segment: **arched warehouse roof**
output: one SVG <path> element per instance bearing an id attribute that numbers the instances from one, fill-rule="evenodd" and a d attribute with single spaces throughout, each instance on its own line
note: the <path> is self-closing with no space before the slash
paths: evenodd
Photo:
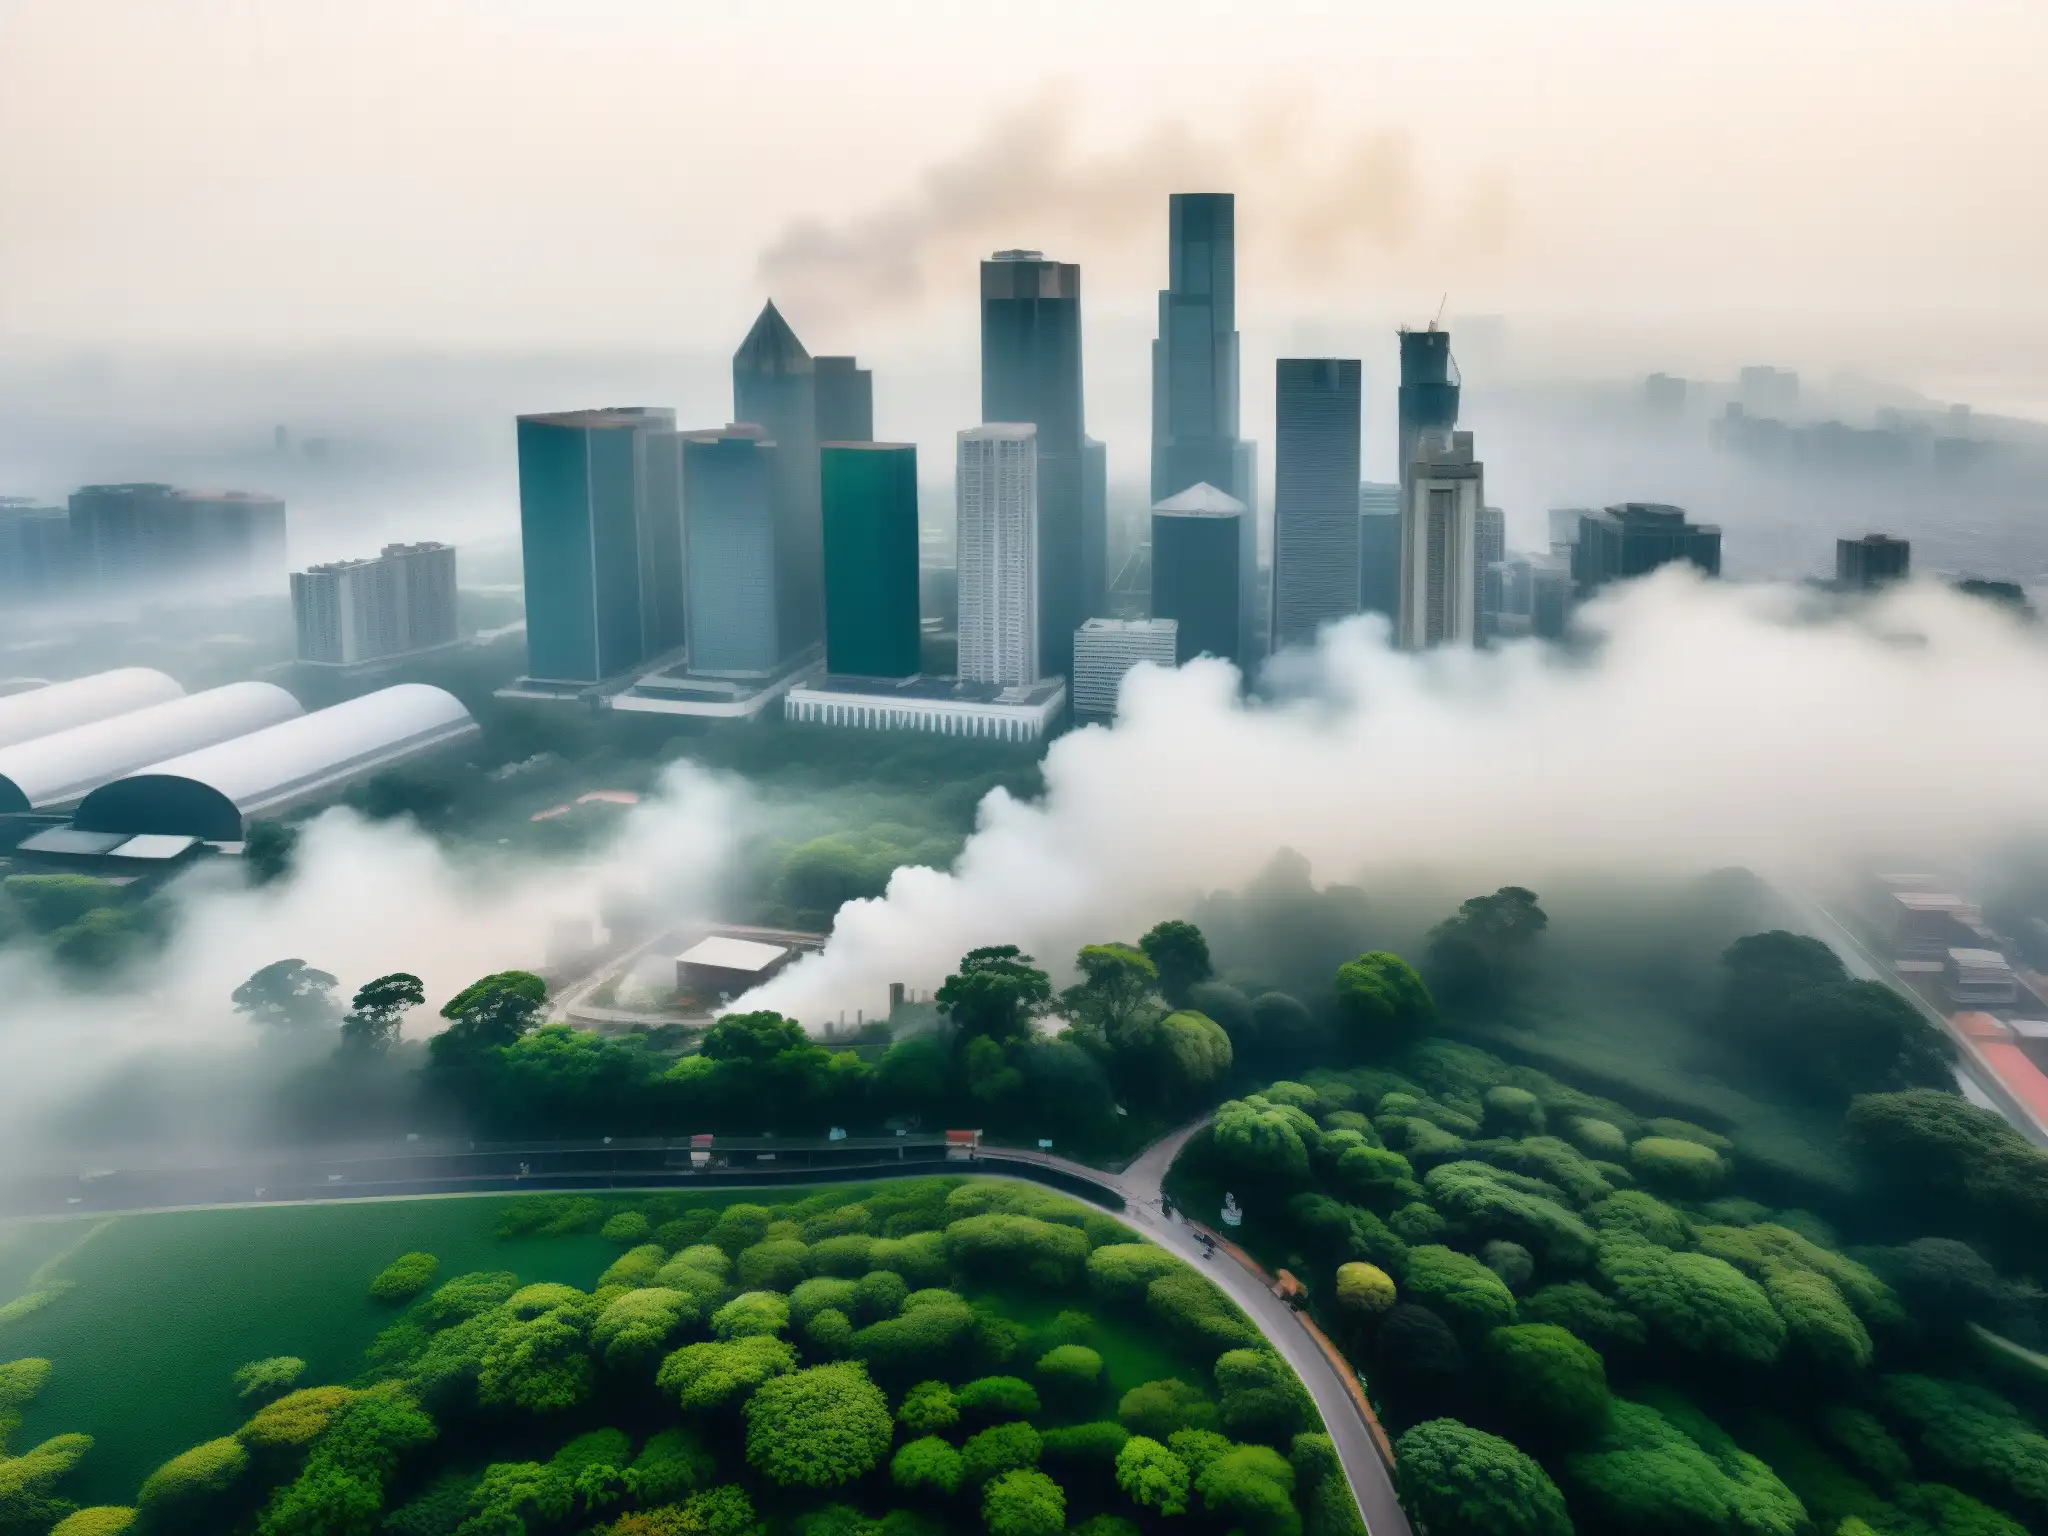
<path id="1" fill-rule="evenodd" d="M 0 747 L 6 747 L 181 697 L 184 689 L 164 673 L 149 668 L 122 668 L 53 684 L 0 698 Z"/>
<path id="2" fill-rule="evenodd" d="M 193 694 L 0 749 L 0 814 L 70 804 L 102 785 L 164 759 L 223 742 L 302 715 L 301 705 L 285 690 L 271 683 L 244 681 Z"/>
<path id="3" fill-rule="evenodd" d="M 240 841 L 247 820 L 270 814 L 372 772 L 477 733 L 475 722 L 454 695 L 424 684 L 400 684 L 151 766 L 92 791 L 81 804 L 73 820 L 82 831 L 183 834 L 214 841 Z"/>

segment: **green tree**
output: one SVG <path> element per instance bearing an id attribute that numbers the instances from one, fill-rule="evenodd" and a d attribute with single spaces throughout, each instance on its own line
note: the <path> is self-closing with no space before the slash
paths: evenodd
<path id="1" fill-rule="evenodd" d="M 1515 1320 L 1516 1302 L 1506 1285 L 1478 1259 L 1441 1245 L 1424 1245 L 1410 1249 L 1403 1284 L 1410 1299 L 1431 1308 L 1461 1328 L 1471 1338 Z"/>
<path id="2" fill-rule="evenodd" d="M 1309 1149 L 1320 1141 L 1320 1133 L 1311 1117 L 1293 1106 L 1276 1104 L 1257 1094 L 1241 1100 L 1227 1101 L 1217 1109 L 1210 1128 L 1211 1145 L 1218 1161 L 1234 1176 L 1288 1183 L 1300 1182 L 1309 1176 Z"/>
<path id="3" fill-rule="evenodd" d="M 437 1056 L 513 1044 L 537 1025 L 546 1001 L 547 989 L 544 979 L 527 971 L 505 971 L 481 977 L 451 998 L 439 1011 L 451 1024 L 430 1043 Z"/>
<path id="4" fill-rule="evenodd" d="M 1520 967 L 1531 947 L 1547 926 L 1547 915 L 1542 911 L 1535 893 L 1519 886 L 1504 886 L 1491 895 L 1466 900 L 1455 915 L 1434 927 L 1429 936 L 1429 960 L 1431 975 L 1448 996 L 1460 1001 L 1477 1001 L 1497 996 Z"/>
<path id="5" fill-rule="evenodd" d="M 1403 1507 L 1435 1536 L 1571 1536 L 1573 1528 L 1562 1495 L 1540 1465 L 1509 1442 L 1449 1418 L 1438 1418 L 1409 1429 L 1396 1444 L 1397 1480 Z"/>
<path id="6" fill-rule="evenodd" d="M 1397 1298 L 1395 1282 L 1380 1268 L 1365 1262 L 1349 1262 L 1338 1267 L 1335 1280 L 1335 1299 L 1339 1310 L 1356 1320 L 1376 1318 L 1391 1309 Z"/>
<path id="7" fill-rule="evenodd" d="M 1656 1405 L 1614 1398 L 1606 1427 L 1589 1447 L 1566 1456 L 1564 1465 L 1575 1504 L 1598 1529 L 1689 1532 L 1740 1532 L 1744 1536 L 1797 1536 L 1811 1529 L 1804 1506 L 1765 1463 L 1743 1450 L 1701 1412 L 1673 1396 L 1660 1396 Z"/>
<path id="8" fill-rule="evenodd" d="M 1191 923 L 1179 920 L 1166 920 L 1156 925 L 1141 938 L 1139 946 L 1156 969 L 1162 994 L 1175 1009 L 1191 1007 L 1191 989 L 1213 977 L 1213 970 L 1208 945 L 1200 929 Z"/>
<path id="9" fill-rule="evenodd" d="M 242 1401 L 269 1402 L 290 1391 L 307 1366 L 306 1362 L 299 1357 L 277 1356 L 251 1362 L 237 1369 L 232 1377 Z"/>
<path id="10" fill-rule="evenodd" d="M 947 978 L 934 996 L 940 1008 L 964 1033 L 1000 1040 L 1022 1039 L 1030 1033 L 1032 1021 L 1052 1002 L 1050 978 L 1013 944 L 978 948 L 963 957 L 958 970 Z"/>
<path id="11" fill-rule="evenodd" d="M 657 1374 L 657 1387 L 673 1395 L 684 1411 L 710 1412 L 722 1409 L 757 1389 L 763 1382 L 795 1368 L 796 1354 L 789 1344 L 778 1338 L 756 1335 L 725 1342 L 703 1342 L 686 1345 L 667 1356 Z"/>
<path id="12" fill-rule="evenodd" d="M 766 1380 L 745 1405 L 748 1463 L 775 1483 L 813 1488 L 835 1487 L 865 1475 L 887 1455 L 894 1424 L 883 1395 L 858 1363 L 841 1361 Z"/>
<path id="13" fill-rule="evenodd" d="M 1144 1383 L 1127 1391 L 1119 1402 L 1118 1417 L 1124 1427 L 1134 1435 L 1164 1441 L 1178 1429 L 1213 1429 L 1219 1421 L 1218 1408 L 1201 1389 L 1175 1377 Z"/>
<path id="14" fill-rule="evenodd" d="M 264 886 L 283 878 L 292 871 L 299 834 L 296 828 L 271 820 L 257 820 L 247 827 L 243 847 L 243 867 L 252 885 Z"/>
<path id="15" fill-rule="evenodd" d="M 1019 1420 L 995 1425 L 968 1438 L 962 1446 L 963 1478 L 968 1485 L 978 1487 L 1007 1472 L 1036 1466 L 1042 1453 L 1042 1439 L 1038 1430 L 1027 1422 Z"/>
<path id="16" fill-rule="evenodd" d="M 1200 1102 L 1228 1077 L 1233 1063 L 1233 1049 L 1227 1032 L 1206 1016 L 1190 1009 L 1133 1022 L 1124 1032 L 1117 1053 L 1117 1073 L 1128 1098 L 1172 1112 Z"/>
<path id="17" fill-rule="evenodd" d="M 1187 1464 L 1157 1440 L 1140 1435 L 1129 1439 L 1117 1456 L 1115 1467 L 1117 1486 L 1138 1506 L 1164 1516 L 1183 1514 L 1187 1507 L 1191 1476 Z"/>
<path id="18" fill-rule="evenodd" d="M 373 1299 L 393 1305 L 410 1300 L 431 1286 L 439 1267 L 439 1260 L 430 1253 L 414 1251 L 399 1256 L 370 1282 L 370 1294 Z"/>
<path id="19" fill-rule="evenodd" d="M 1482 1359 L 1502 1413 L 1525 1441 L 1538 1444 L 1569 1445 L 1590 1438 L 1605 1425 L 1609 1401 L 1604 1362 L 1595 1350 L 1562 1327 L 1544 1324 L 1521 1324 L 1497 1329 L 1486 1338 Z"/>
<path id="20" fill-rule="evenodd" d="M 1385 951 L 1372 951 L 1347 961 L 1337 970 L 1334 983 L 1339 1021 L 1346 1044 L 1354 1055 L 1379 1056 L 1422 1037 L 1436 1026 L 1437 1006 L 1419 974 L 1403 959 Z"/>
<path id="21" fill-rule="evenodd" d="M 949 1496 L 957 1490 L 962 1476 L 962 1458 L 960 1452 L 947 1442 L 935 1435 L 927 1435 L 907 1443 L 896 1452 L 891 1462 L 891 1478 L 896 1487 L 907 1492 L 935 1491 Z"/>
<path id="22" fill-rule="evenodd" d="M 1007 1472 L 992 1480 L 983 1491 L 982 1511 L 991 1536 L 1058 1536 L 1065 1528 L 1067 1499 L 1059 1484 L 1041 1471 L 1019 1469 Z"/>
<path id="23" fill-rule="evenodd" d="M 1141 950 L 1120 942 L 1084 946 L 1077 954 L 1076 965 L 1082 979 L 1059 994 L 1061 1007 L 1084 1041 L 1095 1041 L 1099 1048 L 1115 1049 L 1130 1028 L 1163 1012 L 1155 997 L 1160 977 L 1151 959 Z"/>
<path id="24" fill-rule="evenodd" d="M 1294 1477 L 1292 1465 L 1273 1448 L 1262 1445 L 1239 1445 L 1210 1460 L 1195 1473 L 1194 1486 L 1205 1508 L 1213 1515 L 1253 1536 L 1300 1536 L 1301 1520 L 1292 1498 Z"/>
<path id="25" fill-rule="evenodd" d="M 1217 1358 L 1214 1369 L 1221 1403 L 1222 1428 L 1235 1439 L 1278 1446 L 1288 1444 L 1294 1434 L 1313 1420 L 1314 1410 L 1307 1393 L 1294 1372 L 1277 1353 L 1267 1348 L 1228 1350 Z"/>
<path id="26" fill-rule="evenodd" d="M 307 1029 L 332 1023 L 337 1015 L 332 993 L 338 982 L 332 974 L 310 967 L 301 958 L 276 961 L 257 970 L 230 995 L 236 1012 L 246 1014 L 260 1024 L 283 1029 Z"/>
<path id="27" fill-rule="evenodd" d="M 410 973 L 393 973 L 365 983 L 353 996 L 351 1007 L 341 1022 L 342 1045 L 347 1049 L 362 1054 L 382 1054 L 397 1042 L 405 1013 L 426 1001 L 422 981 Z"/>
<path id="28" fill-rule="evenodd" d="M 933 1380 L 915 1384 L 904 1396 L 896 1416 L 907 1432 L 916 1435 L 931 1435 L 954 1426 L 960 1417 L 957 1401 L 951 1387 L 946 1382 Z"/>

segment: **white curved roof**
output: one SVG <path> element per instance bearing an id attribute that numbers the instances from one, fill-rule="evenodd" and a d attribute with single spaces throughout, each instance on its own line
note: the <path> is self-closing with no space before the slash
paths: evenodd
<path id="1" fill-rule="evenodd" d="M 150 763 L 213 745 L 302 715 L 302 707 L 286 690 L 266 682 L 244 681 L 182 697 L 0 749 L 0 810 L 62 805 Z"/>
<path id="2" fill-rule="evenodd" d="M 0 747 L 6 747 L 179 698 L 185 692 L 177 682 L 161 672 L 146 668 L 121 668 L 50 685 L 0 699 Z"/>

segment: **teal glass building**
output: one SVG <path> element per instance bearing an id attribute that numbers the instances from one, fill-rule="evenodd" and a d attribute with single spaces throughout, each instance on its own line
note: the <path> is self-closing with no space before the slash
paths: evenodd
<path id="1" fill-rule="evenodd" d="M 907 443 L 828 443 L 820 449 L 825 581 L 825 637 L 827 672 L 834 675 L 891 678 L 910 677 L 920 670 L 920 628 L 917 482 L 915 446 Z"/>
<path id="2" fill-rule="evenodd" d="M 782 628 L 778 583 L 784 569 L 779 509 L 779 449 L 752 423 L 742 423 L 723 430 L 683 434 L 681 459 L 689 589 L 688 625 L 691 672 L 712 676 L 761 679 L 777 673 L 789 648 Z"/>
<path id="3" fill-rule="evenodd" d="M 658 537 L 658 519 L 679 517 L 679 508 L 659 498 L 649 461 L 659 438 L 673 431 L 673 412 L 656 408 L 630 407 L 521 416 L 516 423 L 529 676 L 541 681 L 588 684 L 619 675 L 650 659 L 660 626 L 649 597 L 681 585 L 682 571 L 646 568 L 664 550 L 679 550 L 680 540 Z"/>

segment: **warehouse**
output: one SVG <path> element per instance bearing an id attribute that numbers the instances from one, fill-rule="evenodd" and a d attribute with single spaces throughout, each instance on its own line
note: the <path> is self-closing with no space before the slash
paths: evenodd
<path id="1" fill-rule="evenodd" d="M 35 688 L 0 698 L 0 747 L 7 747 L 182 697 L 183 687 L 162 672 L 146 668 L 122 668 Z"/>
<path id="2" fill-rule="evenodd" d="M 678 990 L 704 1001 L 733 998 L 767 981 L 796 958 L 796 952 L 788 946 L 770 944 L 723 935 L 711 935 L 675 959 Z"/>
<path id="3" fill-rule="evenodd" d="M 70 805 L 98 787 L 153 763 L 236 738 L 303 714 L 301 707 L 289 693 L 271 683 L 244 681 L 184 696 L 0 749 L 0 814 Z"/>
<path id="4" fill-rule="evenodd" d="M 96 789 L 80 803 L 74 825 L 88 831 L 187 835 L 217 842 L 240 842 L 248 821 L 272 815 L 368 775 L 478 734 L 477 726 L 459 700 L 442 689 L 420 684 L 401 684 L 152 765 Z"/>

